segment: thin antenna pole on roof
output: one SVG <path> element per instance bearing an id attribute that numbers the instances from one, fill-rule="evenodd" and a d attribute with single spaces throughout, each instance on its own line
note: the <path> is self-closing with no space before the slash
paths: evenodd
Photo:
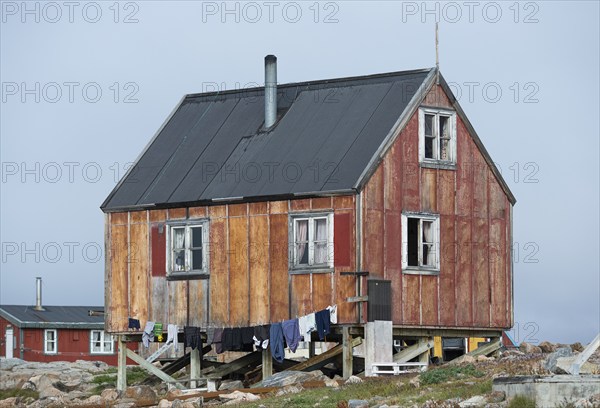
<path id="1" fill-rule="evenodd" d="M 435 27 L 435 43 L 436 63 L 436 82 L 439 86 L 439 41 L 438 26 L 438 22 L 436 22 Z"/>

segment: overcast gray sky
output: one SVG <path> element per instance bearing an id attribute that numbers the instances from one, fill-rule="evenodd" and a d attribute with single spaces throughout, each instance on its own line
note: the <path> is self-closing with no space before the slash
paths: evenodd
<path id="1" fill-rule="evenodd" d="M 271 53 L 278 55 L 278 80 L 282 83 L 431 67 L 435 64 L 434 23 L 439 19 L 441 71 L 456 92 L 462 106 L 518 200 L 514 211 L 515 271 L 515 340 L 589 342 L 600 327 L 599 234 L 599 2 L 423 2 L 291 2 L 164 2 L 160 1 L 106 2 L 40 2 L 2 1 L 1 42 L 1 242 L 0 304 L 33 304 L 35 276 L 43 276 L 45 304 L 103 304 L 103 214 L 98 207 L 184 94 L 262 84 L 264 55 Z"/>

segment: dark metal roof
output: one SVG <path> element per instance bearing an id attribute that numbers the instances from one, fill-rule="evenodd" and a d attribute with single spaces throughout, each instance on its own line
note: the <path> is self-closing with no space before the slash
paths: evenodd
<path id="1" fill-rule="evenodd" d="M 89 310 L 100 311 L 104 311 L 104 306 L 44 306 L 45 311 L 40 311 L 34 310 L 33 306 L 17 305 L 0 305 L 0 315 L 13 324 L 21 328 L 71 328 L 94 329 L 104 329 L 104 316 L 89 316 Z"/>
<path id="2" fill-rule="evenodd" d="M 264 117 L 264 88 L 259 88 L 203 94 L 187 95 L 158 132 L 134 165 L 101 206 L 104 211 L 226 201 L 259 199 L 267 197 L 329 194 L 355 191 L 359 181 L 409 104 L 418 94 L 426 79 L 432 77 L 433 69 L 425 69 L 359 77 L 282 85 L 278 86 L 278 122 L 265 132 L 262 128 Z"/>

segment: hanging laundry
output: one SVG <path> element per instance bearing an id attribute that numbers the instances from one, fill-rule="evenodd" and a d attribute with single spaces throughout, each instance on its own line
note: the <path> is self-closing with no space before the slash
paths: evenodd
<path id="1" fill-rule="evenodd" d="M 186 326 L 184 329 L 184 349 L 188 347 L 192 349 L 198 349 L 202 347 L 201 331 L 201 327 Z"/>
<path id="2" fill-rule="evenodd" d="M 245 327 L 241 329 L 242 331 L 242 351 L 249 352 L 251 352 L 255 350 L 253 350 L 253 346 L 254 342 L 253 341 L 254 327 Z"/>
<path id="3" fill-rule="evenodd" d="M 128 329 L 133 329 L 140 330 L 140 322 L 138 319 L 128 318 Z"/>
<path id="4" fill-rule="evenodd" d="M 145 347 L 148 348 L 151 341 L 154 341 L 154 327 L 155 323 L 154 322 L 148 321 L 145 326 L 144 331 L 142 335 L 142 342 Z"/>
<path id="5" fill-rule="evenodd" d="M 298 346 L 300 340 L 300 336 L 299 323 L 298 319 L 290 319 L 292 320 L 287 320 L 282 323 L 282 328 L 285 339 L 289 349 L 293 352 L 295 352 Z"/>
<path id="6" fill-rule="evenodd" d="M 231 351 L 241 351 L 243 347 L 242 338 L 242 329 L 238 327 L 236 328 L 232 328 L 232 346 Z"/>
<path id="7" fill-rule="evenodd" d="M 254 329 L 254 335 L 253 337 L 255 346 L 258 348 L 267 349 L 269 344 L 270 330 L 270 325 L 263 325 L 261 326 L 256 326 Z"/>
<path id="8" fill-rule="evenodd" d="M 206 330 L 206 334 L 207 338 L 206 343 L 208 345 L 214 344 L 213 343 L 215 328 L 213 327 L 208 327 Z"/>
<path id="9" fill-rule="evenodd" d="M 223 351 L 232 351 L 233 347 L 233 333 L 231 328 L 226 328 L 223 330 L 222 343 L 222 347 Z"/>
<path id="10" fill-rule="evenodd" d="M 330 333 L 330 313 L 328 309 L 325 309 L 315 313 L 315 317 L 318 335 L 320 340 L 324 340 L 325 336 Z"/>
<path id="11" fill-rule="evenodd" d="M 270 326 L 270 334 L 269 336 L 272 356 L 277 362 L 282 363 L 284 359 L 284 343 L 282 327 L 282 323 L 275 323 Z"/>
<path id="12" fill-rule="evenodd" d="M 311 332 L 315 330 L 315 323 L 314 312 L 312 314 L 300 317 L 299 319 L 299 324 L 300 336 L 303 337 L 303 341 L 307 342 L 311 342 Z"/>
<path id="13" fill-rule="evenodd" d="M 224 353 L 222 340 L 224 329 L 222 328 L 215 328 L 213 338 L 213 343 L 215 347 L 215 352 L 218 354 Z"/>
<path id="14" fill-rule="evenodd" d="M 158 342 L 162 342 L 163 340 L 163 327 L 162 323 L 155 323 L 154 328 L 154 336 L 156 336 Z"/>
<path id="15" fill-rule="evenodd" d="M 178 350 L 178 329 L 176 325 L 170 324 L 169 323 L 167 330 L 168 335 L 167 339 L 167 343 L 173 342 L 175 352 L 179 351 Z"/>
<path id="16" fill-rule="evenodd" d="M 327 308 L 330 312 L 330 323 L 333 324 L 337 324 L 337 305 L 332 305 L 334 306 L 328 306 Z"/>

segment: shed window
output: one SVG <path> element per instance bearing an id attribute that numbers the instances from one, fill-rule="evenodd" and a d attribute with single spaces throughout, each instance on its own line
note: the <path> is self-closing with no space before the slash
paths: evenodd
<path id="1" fill-rule="evenodd" d="M 195 274 L 208 273 L 208 221 L 202 221 L 185 224 L 175 224 L 169 225 L 169 233 L 167 245 L 168 251 L 168 270 L 171 275 Z"/>
<path id="2" fill-rule="evenodd" d="M 320 214 L 316 215 L 298 215 L 292 217 L 290 234 L 293 245 L 291 249 L 293 262 L 291 267 L 294 269 L 333 267 L 333 220 L 331 214 Z"/>
<path id="3" fill-rule="evenodd" d="M 402 241 L 403 247 L 402 260 L 403 270 L 407 271 L 411 271 L 435 272 L 439 271 L 439 217 L 436 215 L 424 214 L 403 214 L 402 219 Z"/>
<path id="4" fill-rule="evenodd" d="M 58 350 L 57 349 L 57 330 L 55 329 L 46 329 L 44 332 L 44 353 L 47 354 L 57 354 Z"/>
<path id="5" fill-rule="evenodd" d="M 420 158 L 421 162 L 432 161 L 436 161 L 450 163 L 455 163 L 456 137 L 455 113 L 452 111 L 421 108 L 419 111 L 419 142 Z"/>
<path id="6" fill-rule="evenodd" d="M 114 351 L 114 341 L 111 334 L 106 333 L 102 330 L 90 330 L 90 350 L 92 354 L 112 354 Z"/>

